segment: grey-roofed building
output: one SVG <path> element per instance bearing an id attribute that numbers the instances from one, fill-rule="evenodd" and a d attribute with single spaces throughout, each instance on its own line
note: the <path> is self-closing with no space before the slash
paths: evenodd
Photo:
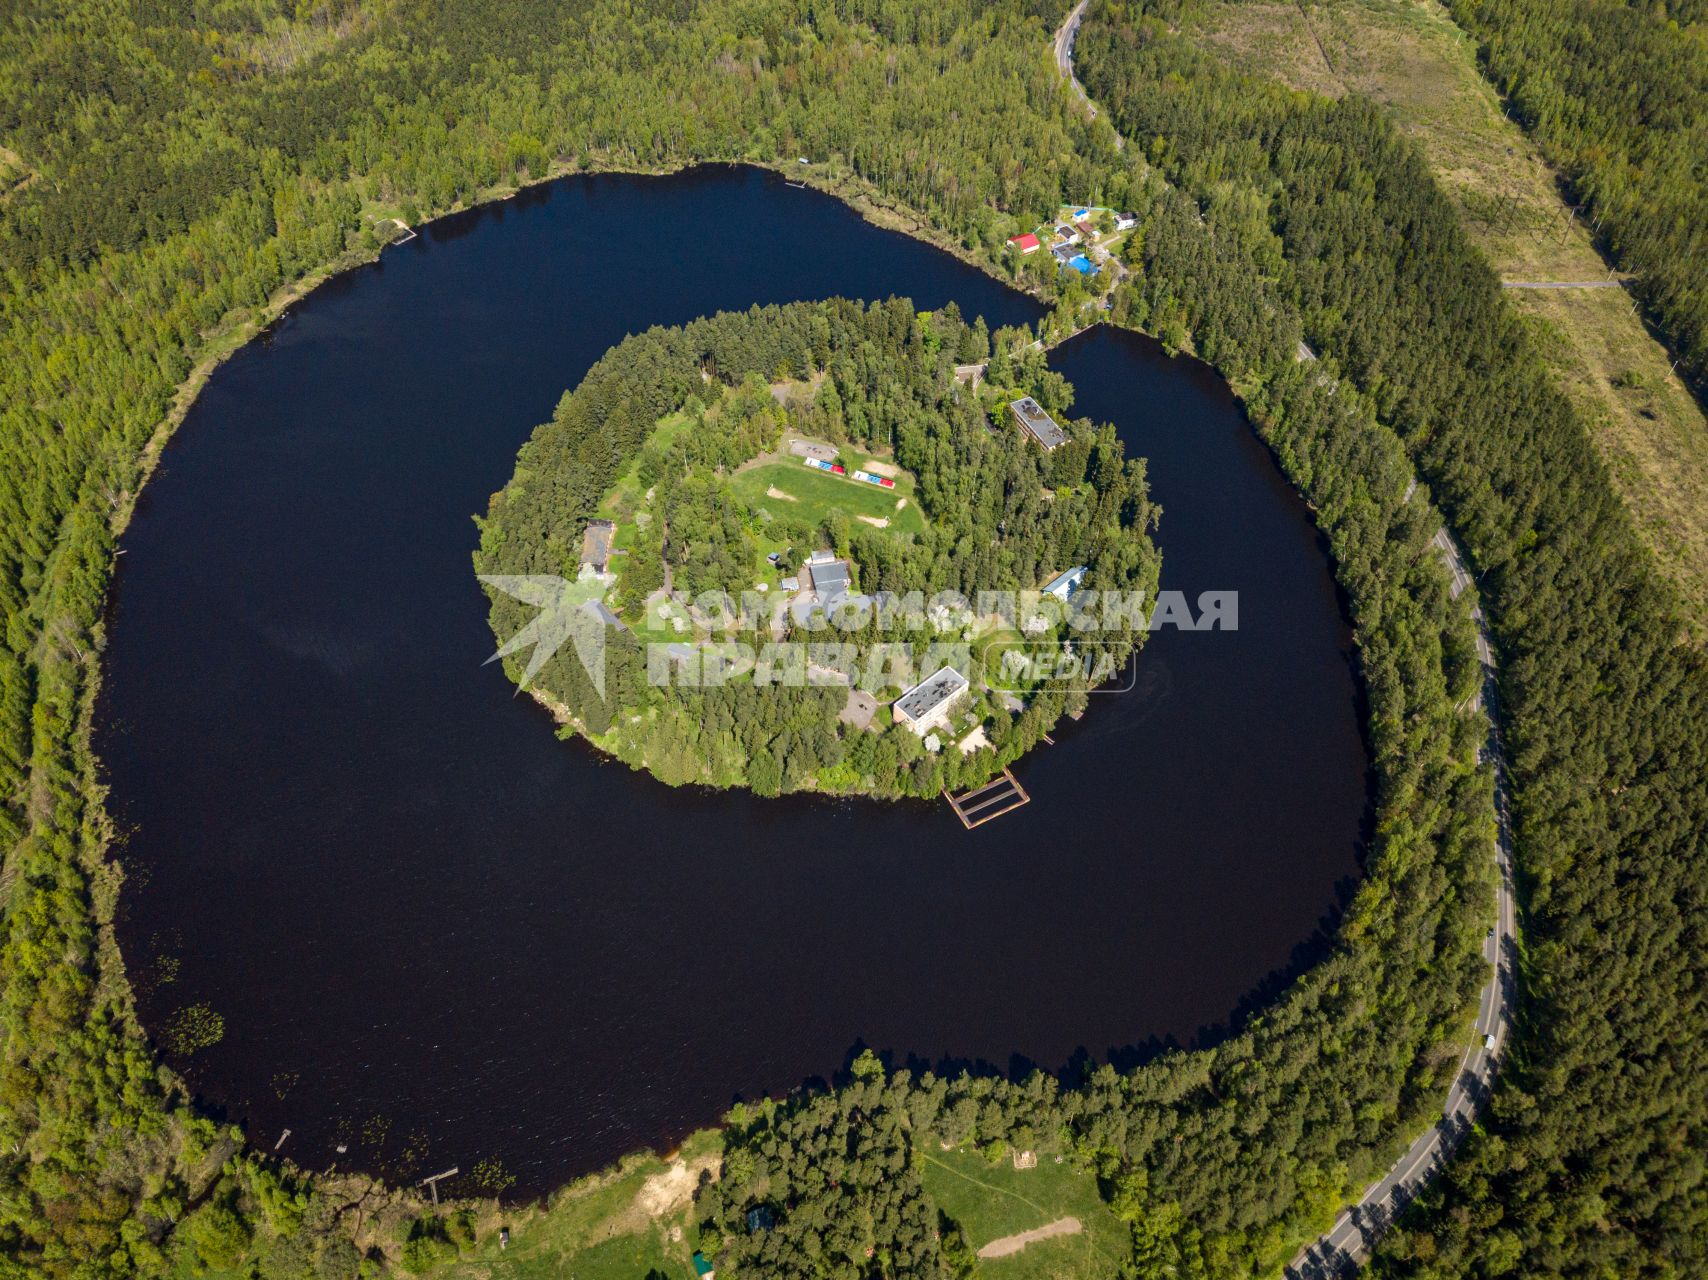
<path id="1" fill-rule="evenodd" d="M 895 721 L 906 725 L 922 737 L 935 728 L 947 728 L 949 712 L 969 690 L 969 683 L 966 677 L 953 667 L 945 666 L 901 695 L 892 706 Z"/>
<path id="2" fill-rule="evenodd" d="M 809 557 L 804 568 L 817 600 L 828 610 L 847 595 L 851 586 L 851 566 L 847 561 L 837 559 L 832 551 L 816 551 Z"/>
<path id="3" fill-rule="evenodd" d="M 1067 442 L 1069 436 L 1038 403 L 1034 398 L 1027 396 L 1011 402 L 1009 406 L 1020 426 L 1048 452 Z"/>
<path id="4" fill-rule="evenodd" d="M 607 568 L 616 526 L 611 520 L 596 519 L 589 522 L 584 533 L 580 562 L 581 566 L 592 568 L 595 573 L 604 573 Z"/>

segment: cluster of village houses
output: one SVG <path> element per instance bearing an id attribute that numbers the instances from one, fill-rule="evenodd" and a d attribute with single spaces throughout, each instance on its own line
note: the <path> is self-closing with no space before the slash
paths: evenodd
<path id="1" fill-rule="evenodd" d="M 871 598 L 853 592 L 853 564 L 826 548 L 809 553 L 795 575 L 782 577 L 778 586 L 789 599 L 788 608 L 798 624 L 808 625 L 815 611 L 828 617 L 844 606 L 870 604 Z M 941 749 L 942 735 L 951 732 L 951 719 L 970 693 L 968 676 L 952 666 L 944 666 L 900 694 L 891 704 L 893 722 L 910 728 L 932 752 Z M 580 578 L 595 577 L 608 584 L 615 580 L 609 569 L 616 526 L 610 519 L 593 519 L 584 530 L 580 561 Z M 1033 397 L 1025 396 L 1010 402 L 1008 408 L 1021 430 L 1047 452 L 1068 441 L 1068 434 Z M 1041 593 L 1065 602 L 1080 587 L 1088 566 L 1080 565 L 1068 569 L 1043 586 Z M 857 728 L 867 727 L 877 707 L 876 700 L 850 686 L 849 702 L 841 717 Z M 628 628 L 602 600 L 592 600 L 581 608 L 607 627 Z M 689 664 L 699 660 L 699 650 L 690 642 L 676 642 L 665 646 L 669 659 Z M 796 451 L 810 461 L 835 456 L 830 447 L 798 441 Z M 964 753 L 988 744 L 979 725 L 958 744 Z M 774 553 L 767 559 L 781 571 L 783 554 Z M 880 483 L 880 478 L 857 471 L 856 475 L 870 483 Z"/>
<path id="2" fill-rule="evenodd" d="M 1082 207 L 1072 211 L 1063 221 L 1053 227 L 1010 237 L 1006 243 L 1023 255 L 1036 252 L 1047 245 L 1061 268 L 1071 268 L 1085 275 L 1095 274 L 1100 268 L 1087 251 L 1104 256 L 1097 243 L 1100 234 L 1091 220 L 1105 210 L 1090 207 Z M 1132 229 L 1137 223 L 1136 215 L 1129 212 L 1114 213 L 1114 228 L 1116 234 Z"/>

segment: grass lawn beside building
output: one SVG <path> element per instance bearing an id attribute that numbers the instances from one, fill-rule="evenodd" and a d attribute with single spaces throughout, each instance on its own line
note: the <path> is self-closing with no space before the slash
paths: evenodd
<path id="1" fill-rule="evenodd" d="M 734 495 L 755 509 L 767 512 L 775 518 L 818 523 L 837 510 L 853 520 L 908 535 L 923 531 L 924 520 L 913 494 L 912 478 L 904 473 L 897 476 L 895 489 L 886 489 L 813 469 L 797 459 L 790 461 L 765 462 L 737 473 L 729 482 Z"/>

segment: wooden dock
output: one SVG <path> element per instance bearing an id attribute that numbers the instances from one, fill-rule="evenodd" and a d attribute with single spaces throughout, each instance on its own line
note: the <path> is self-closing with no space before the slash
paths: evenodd
<path id="1" fill-rule="evenodd" d="M 965 828 L 970 829 L 1011 812 L 1028 803 L 1030 796 L 1013 776 L 1009 769 L 1005 768 L 1000 777 L 982 786 L 970 789 L 956 796 L 944 791 L 944 797 Z"/>

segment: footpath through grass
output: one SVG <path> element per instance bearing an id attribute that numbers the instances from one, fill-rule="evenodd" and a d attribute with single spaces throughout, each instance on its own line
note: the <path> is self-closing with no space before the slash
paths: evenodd
<path id="1" fill-rule="evenodd" d="M 1004 1258 L 979 1259 L 977 1275 L 994 1280 L 1108 1280 L 1131 1251 L 1127 1229 L 1110 1211 L 1100 1197 L 1094 1175 L 1045 1155 L 1033 1169 L 1016 1169 L 1006 1154 L 994 1166 L 973 1150 L 920 1150 L 925 1188 L 941 1210 L 959 1223 L 974 1251 L 998 1239 L 1039 1228 L 1066 1216 L 1079 1219 L 1081 1232 L 1039 1240 Z"/>

